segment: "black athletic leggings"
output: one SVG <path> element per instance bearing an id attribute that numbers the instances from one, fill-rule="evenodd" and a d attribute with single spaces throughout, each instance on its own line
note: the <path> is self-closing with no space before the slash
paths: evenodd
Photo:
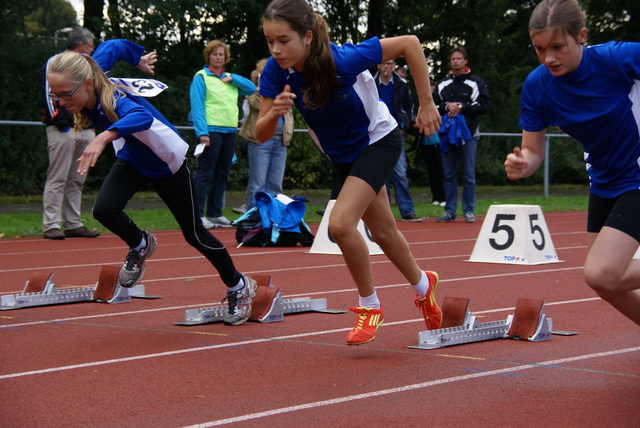
<path id="1" fill-rule="evenodd" d="M 175 174 L 165 178 L 151 178 L 144 176 L 123 159 L 117 159 L 104 181 L 96 199 L 93 211 L 94 217 L 104 226 L 118 236 L 130 247 L 136 247 L 142 241 L 142 232 L 127 214 L 123 211 L 129 200 L 148 182 L 165 203 L 175 218 L 187 242 L 205 256 L 217 270 L 223 282 L 229 287 L 235 286 L 241 277 L 224 245 L 203 226 L 198 210 L 192 178 L 186 162 L 182 166 Z"/>

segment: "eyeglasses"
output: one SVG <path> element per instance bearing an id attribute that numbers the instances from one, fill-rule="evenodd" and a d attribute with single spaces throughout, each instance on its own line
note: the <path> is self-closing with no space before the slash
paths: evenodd
<path id="1" fill-rule="evenodd" d="M 59 101 L 61 99 L 67 101 L 71 100 L 74 94 L 77 90 L 84 82 L 84 80 L 83 79 L 71 92 L 63 94 L 55 94 L 51 92 L 50 92 L 48 96 L 53 100 L 55 101 Z"/>

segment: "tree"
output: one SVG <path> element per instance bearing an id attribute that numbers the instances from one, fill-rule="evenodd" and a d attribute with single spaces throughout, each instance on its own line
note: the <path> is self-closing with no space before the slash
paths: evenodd
<path id="1" fill-rule="evenodd" d="M 83 26 L 93 32 L 98 38 L 104 27 L 104 7 L 105 5 L 104 0 L 84 0 L 83 3 L 84 9 Z"/>
<path id="2" fill-rule="evenodd" d="M 527 27 L 531 11 L 540 0 L 308 0 L 328 22 L 333 42 L 359 42 L 371 36 L 387 37 L 403 34 L 416 34 L 420 39 L 434 79 L 441 79 L 448 71 L 448 51 L 453 45 L 462 44 L 469 50 L 471 69 L 488 83 L 492 98 L 492 107 L 481 123 L 482 132 L 519 132 L 518 120 L 521 85 L 526 75 L 539 63 L 528 38 Z M 188 86 L 195 72 L 203 65 L 202 50 L 207 42 L 218 37 L 231 44 L 233 61 L 227 67 L 231 71 L 248 77 L 258 60 L 269 55 L 260 26 L 261 17 L 270 0 L 100 0 L 84 0 L 85 12 L 83 25 L 93 31 L 97 39 L 123 37 L 142 44 L 149 50 L 157 50 L 160 58 L 155 77 L 169 85 L 169 89 L 152 101 L 172 123 L 184 126 L 189 110 Z M 77 25 L 75 13 L 68 2 L 61 0 L 4 0 L 0 7 L 0 108 L 3 120 L 40 120 L 41 98 L 35 73 L 49 57 L 62 48 L 61 42 L 54 44 L 56 30 Z M 0 181 L 0 193 L 39 193 L 45 176 L 47 161 L 45 132 L 39 127 L 0 126 L 0 175 L 9 178 Z M 581 0 L 589 22 L 590 44 L 613 40 L 638 40 L 640 36 L 640 3 L 635 0 Z M 287 186 L 311 186 L 324 187 L 329 185 L 328 165 L 304 133 L 296 133 L 287 165 Z M 482 183 L 506 183 L 501 164 L 504 156 L 518 142 L 503 138 L 483 138 L 478 155 L 478 181 Z M 580 148 L 569 139 L 564 139 L 551 154 L 554 158 L 552 174 L 559 180 L 570 181 L 584 178 Z M 84 184 L 88 189 L 98 185 L 110 163 L 105 160 Z M 117 76 L 138 76 L 139 71 L 125 64 L 116 66 L 111 74 Z M 418 184 L 424 175 L 419 162 L 410 163 L 409 176 Z M 242 175 L 229 178 L 238 188 L 243 186 Z M 195 143 L 191 131 L 182 133 L 188 142 Z M 304 127 L 298 116 L 297 127 Z M 107 17 L 103 16 L 106 5 Z"/>

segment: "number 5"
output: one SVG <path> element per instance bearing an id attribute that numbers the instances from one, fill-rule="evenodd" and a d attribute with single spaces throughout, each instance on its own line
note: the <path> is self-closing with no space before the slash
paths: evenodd
<path id="1" fill-rule="evenodd" d="M 544 234 L 541 227 L 538 225 L 534 225 L 534 221 L 538 220 L 538 215 L 536 214 L 530 214 L 530 219 L 531 233 L 534 234 L 535 232 L 539 232 L 541 239 L 541 243 L 538 244 L 535 240 L 535 239 L 532 240 L 533 244 L 537 250 L 542 251 L 545 247 L 545 239 Z"/>
<path id="2" fill-rule="evenodd" d="M 501 244 L 497 243 L 495 239 L 491 238 L 489 241 L 491 247 L 497 250 L 504 250 L 508 248 L 513 244 L 514 240 L 514 231 L 512 227 L 505 224 L 499 224 L 503 220 L 508 221 L 515 220 L 515 214 L 497 214 L 492 229 L 492 233 L 496 233 L 502 230 L 507 232 L 507 239 L 505 243 Z"/>

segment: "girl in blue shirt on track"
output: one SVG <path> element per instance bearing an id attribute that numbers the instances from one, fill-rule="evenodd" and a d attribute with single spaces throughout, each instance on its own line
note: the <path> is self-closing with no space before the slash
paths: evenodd
<path id="1" fill-rule="evenodd" d="M 193 182 L 185 157 L 188 147 L 175 128 L 145 99 L 131 94 L 113 84 L 102 70 L 109 70 L 117 60 L 122 59 L 153 75 L 153 65 L 156 61 L 156 52 L 143 56 L 143 47 L 124 40 L 110 40 L 102 43 L 92 58 L 73 52 L 61 53 L 51 62 L 47 77 L 51 91 L 50 96 L 75 115 L 75 128 L 81 129 L 91 126 L 101 131 L 80 155 L 78 171 L 83 175 L 93 166 L 106 146 L 112 142 L 116 152 L 116 161 L 101 186 L 93 210 L 93 217 L 128 244 L 129 250 L 119 274 L 119 284 L 125 287 L 133 287 L 141 281 L 144 275 L 146 258 L 152 255 L 156 247 L 156 238 L 150 233 L 139 228 L 123 210 L 133 195 L 147 184 L 151 185 L 167 205 L 178 223 L 187 242 L 205 256 L 218 271 L 227 288 L 228 312 L 224 318 L 225 324 L 241 325 L 250 317 L 251 301 L 257 290 L 256 282 L 237 271 L 225 246 L 204 227 L 199 215 Z"/>
<path id="2" fill-rule="evenodd" d="M 543 160 L 546 128 L 550 126 L 557 126 L 583 144 L 590 182 L 590 193 L 587 225 L 589 248 L 584 269 L 584 276 L 587 283 L 598 295 L 640 326 L 640 260 L 633 258 L 640 241 L 640 110 L 640 44 L 612 42 L 596 46 L 584 47 L 587 38 L 586 19 L 576 0 L 544 0 L 534 9 L 529 24 L 529 32 L 532 43 L 542 64 L 528 76 L 523 87 L 520 124 L 523 129 L 522 145 L 507 156 L 505 163 L 506 175 L 513 180 L 530 176 L 537 170 Z"/>
<path id="3" fill-rule="evenodd" d="M 294 103 L 306 121 L 311 136 L 333 163 L 342 187 L 331 214 L 329 228 L 342 253 L 359 292 L 359 306 L 350 309 L 358 315 L 355 327 L 346 337 L 347 345 L 358 345 L 374 340 L 377 328 L 383 323 L 384 314 L 374 287 L 368 248 L 356 226 L 361 218 L 367 226 L 374 240 L 415 289 L 416 295 L 415 303 L 422 311 L 428 329 L 439 328 L 442 313 L 436 302 L 438 275 L 434 272 L 424 272 L 417 264 L 403 235 L 398 231 L 384 186 L 400 155 L 401 139 L 398 126 L 384 103 L 380 101 L 375 83 L 368 69 L 386 61 L 404 56 L 412 72 L 420 102 L 416 124 L 421 132 L 432 134 L 439 128 L 440 118 L 432 99 L 427 65 L 419 40 L 414 36 L 403 36 L 385 39 L 372 38 L 358 45 L 346 44 L 340 47 L 330 43 L 326 22 L 303 0 L 275 0 L 270 3 L 261 21 L 271 55 L 261 75 L 260 84 L 261 106 L 256 128 L 256 138 L 265 142 L 273 135 L 279 118 L 292 108 Z"/>

